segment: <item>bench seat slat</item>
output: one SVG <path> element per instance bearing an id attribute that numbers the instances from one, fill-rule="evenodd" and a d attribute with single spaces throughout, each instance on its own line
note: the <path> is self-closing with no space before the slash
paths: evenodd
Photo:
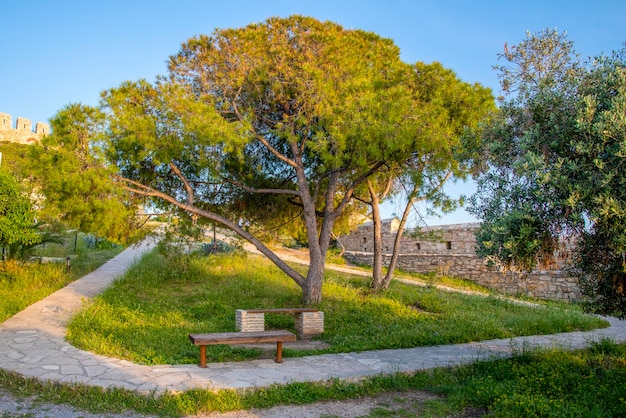
<path id="1" fill-rule="evenodd" d="M 289 313 L 296 314 L 294 313 L 313 312 L 318 312 L 318 309 L 310 308 L 276 308 L 274 309 L 245 309 L 246 312 L 251 313 Z"/>
<path id="2" fill-rule="evenodd" d="M 201 334 L 190 334 L 189 338 L 192 343 L 196 345 L 223 344 L 253 343 L 272 342 L 282 341 L 287 342 L 296 341 L 296 336 L 291 332 L 283 330 L 277 330 L 273 331 L 251 332 L 235 332 L 223 333 Z"/>
<path id="3" fill-rule="evenodd" d="M 200 362 L 199 366 L 206 369 L 206 346 L 210 344 L 237 344 L 250 343 L 273 342 L 277 344 L 275 361 L 282 364 L 282 348 L 283 342 L 290 341 L 296 341 L 296 336 L 291 332 L 284 330 L 275 330 L 273 331 L 247 332 L 232 332 L 222 333 L 200 334 L 189 334 L 189 340 L 195 345 L 200 346 Z"/>

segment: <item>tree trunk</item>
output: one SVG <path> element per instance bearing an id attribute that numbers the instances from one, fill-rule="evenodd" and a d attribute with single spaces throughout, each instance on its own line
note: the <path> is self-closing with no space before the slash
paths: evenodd
<path id="1" fill-rule="evenodd" d="M 325 226 L 323 223 L 319 237 L 318 234 L 318 225 L 315 201 L 309 190 L 309 185 L 303 168 L 302 155 L 296 144 L 292 144 L 292 150 L 296 164 L 295 171 L 298 184 L 299 193 L 302 204 L 304 221 L 306 229 L 309 248 L 309 268 L 306 279 L 300 286 L 303 292 L 302 298 L 305 305 L 312 304 L 321 302 L 322 296 L 322 287 L 324 276 L 325 252 L 328 246 L 324 247 L 322 237 Z M 325 218 L 323 221 L 325 223 L 329 220 Z"/>
<path id="2" fill-rule="evenodd" d="M 417 190 L 414 188 L 409 198 L 398 227 L 394 241 L 392 255 L 389 263 L 388 270 L 382 283 L 382 289 L 388 289 L 392 279 L 394 271 L 396 267 L 399 255 L 401 243 L 401 239 L 414 201 L 415 200 L 411 197 L 414 196 Z"/>
<path id="3" fill-rule="evenodd" d="M 374 246 L 373 249 L 372 280 L 371 287 L 375 290 L 380 290 L 383 284 L 383 280 L 382 267 L 383 263 L 382 246 L 382 224 L 379 207 L 379 199 L 377 194 L 373 187 L 372 183 L 368 179 L 367 183 L 370 194 L 372 211 L 373 229 L 373 242 Z"/>
<path id="4" fill-rule="evenodd" d="M 309 268 L 306 280 L 302 289 L 303 293 L 302 298 L 304 304 L 307 305 L 320 303 L 322 299 L 322 290 L 324 275 L 324 266 L 325 264 L 324 257 L 320 257 L 316 256 L 315 258 L 311 258 L 310 261 Z"/>

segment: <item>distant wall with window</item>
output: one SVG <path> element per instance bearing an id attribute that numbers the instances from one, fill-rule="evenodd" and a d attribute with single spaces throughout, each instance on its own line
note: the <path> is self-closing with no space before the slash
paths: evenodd
<path id="1" fill-rule="evenodd" d="M 421 228 L 417 230 L 407 230 L 403 235 L 398 263 L 398 268 L 407 271 L 419 273 L 430 273 L 460 277 L 503 293 L 517 295 L 521 294 L 543 299 L 564 300 L 580 300 L 580 290 L 575 279 L 567 276 L 562 270 L 536 271 L 526 274 L 501 271 L 495 267 L 488 265 L 487 260 L 476 255 L 475 250 L 476 243 L 475 234 L 481 223 L 467 223 Z M 362 225 L 340 240 L 345 249 L 344 257 L 351 262 L 363 265 L 371 265 L 373 258 L 373 223 L 369 222 Z M 396 218 L 383 221 L 382 235 L 384 263 L 388 265 L 399 222 Z"/>

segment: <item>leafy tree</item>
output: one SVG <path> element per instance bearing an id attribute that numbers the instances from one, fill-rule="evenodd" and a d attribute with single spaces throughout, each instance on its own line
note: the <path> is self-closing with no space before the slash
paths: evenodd
<path id="1" fill-rule="evenodd" d="M 109 156 L 119 169 L 119 180 L 135 193 L 151 196 L 201 218 L 212 220 L 235 231 L 254 245 L 292 278 L 302 288 L 304 303 L 320 302 L 325 259 L 334 226 L 350 206 L 355 189 L 389 161 L 411 153 L 415 147 L 417 110 L 407 88 L 411 67 L 400 60 L 398 48 L 390 41 L 368 32 L 344 29 L 336 24 L 299 16 L 275 18 L 239 29 L 216 30 L 212 35 L 191 38 L 169 62 L 169 77 L 160 79 L 153 85 L 144 81 L 126 83 L 103 94 L 104 109 L 108 116 Z M 278 258 L 253 232 L 252 218 L 256 223 L 286 219 L 289 213 L 299 216 L 304 227 L 310 255 L 310 267 L 305 277 Z"/>
<path id="2" fill-rule="evenodd" d="M 384 174 L 382 192 L 379 196 L 371 180 L 367 182 L 374 224 L 374 255 L 372 287 L 377 290 L 387 289 L 392 279 L 399 255 L 401 239 L 409 216 L 416 203 L 426 201 L 433 205 L 446 211 L 454 209 L 458 203 L 443 192 L 443 185 L 451 178 L 464 178 L 469 174 L 470 166 L 463 161 L 461 137 L 471 130 L 476 134 L 479 122 L 496 108 L 490 89 L 477 84 L 470 84 L 462 81 L 450 70 L 437 63 L 428 64 L 415 63 L 409 85 L 414 102 L 419 104 L 420 108 L 419 126 L 416 127 L 416 138 L 412 152 L 397 160 L 387 162 L 389 170 Z M 406 202 L 395 237 L 389 267 L 384 277 L 382 275 L 382 253 L 380 217 L 378 205 L 387 195 L 396 197 L 405 196 Z"/>
<path id="3" fill-rule="evenodd" d="M 12 174 L 20 180 L 24 180 L 27 176 L 28 172 L 30 149 L 32 145 L 8 142 L 0 142 L 0 153 L 2 153 L 2 157 L 0 161 L 0 166 L 6 171 Z"/>
<path id="4" fill-rule="evenodd" d="M 41 216 L 48 219 L 60 220 L 83 231 L 106 237 L 118 242 L 125 242 L 131 240 L 137 223 L 135 216 L 135 203 L 126 192 L 112 181 L 112 171 L 104 159 L 99 145 L 103 139 L 104 116 L 97 108 L 76 104 L 70 104 L 56 114 L 51 120 L 52 134 L 42 139 L 42 146 L 32 146 L 30 170 L 35 175 L 39 193 L 44 196 L 41 206 Z"/>
<path id="5" fill-rule="evenodd" d="M 471 201 L 471 211 L 485 222 L 478 234 L 478 252 L 508 269 L 527 271 L 538 265 L 551 266 L 556 252 L 566 242 L 574 248 L 573 271 L 581 283 L 581 288 L 598 311 L 625 316 L 626 296 L 623 291 L 626 247 L 626 196 L 624 186 L 626 182 L 622 167 L 626 153 L 625 122 L 626 79 L 624 51 L 610 56 L 582 62 L 565 35 L 552 30 L 530 36 L 516 47 L 506 47 L 501 57 L 506 63 L 497 67 L 504 93 L 500 103 L 500 112 L 486 130 L 477 149 L 487 156 L 487 165 L 478 179 L 478 191 Z"/>
<path id="6" fill-rule="evenodd" d="M 2 247 L 3 255 L 11 258 L 16 253 L 10 249 L 37 244 L 42 240 L 35 227 L 35 216 L 30 199 L 22 190 L 19 184 L 12 175 L 0 168 L 0 247 Z"/>

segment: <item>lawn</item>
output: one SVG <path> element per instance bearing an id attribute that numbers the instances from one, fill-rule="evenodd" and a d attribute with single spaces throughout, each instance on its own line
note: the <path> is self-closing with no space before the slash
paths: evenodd
<path id="1" fill-rule="evenodd" d="M 97 246 L 87 243 L 84 234 L 68 233 L 63 235 L 63 243 L 59 244 L 48 243 L 35 248 L 34 256 L 57 257 L 60 261 L 47 263 L 10 260 L 0 263 L 0 323 L 35 302 L 62 288 L 71 282 L 94 270 L 122 251 L 123 247 L 109 244 Z M 67 272 L 66 257 L 70 257 L 70 271 Z"/>
<path id="2" fill-rule="evenodd" d="M 203 257 L 163 258 L 156 252 L 150 253 L 73 319 L 68 330 L 68 340 L 79 348 L 144 364 L 192 364 L 198 362 L 198 349 L 187 341 L 188 333 L 222 332 L 235 331 L 235 309 L 240 308 L 272 308 L 301 306 L 300 291 L 296 284 L 264 258 L 251 255 L 232 254 Z M 424 287 L 395 283 L 383 294 L 372 294 L 366 278 L 327 271 L 323 293 L 323 301 L 317 308 L 325 312 L 325 332 L 320 339 L 329 347 L 314 351 L 284 350 L 285 357 L 327 353 L 333 353 L 460 343 L 490 339 L 591 329 L 606 326 L 606 321 L 584 314 L 574 306 L 545 303 L 532 307 L 493 296 L 472 295 L 443 291 L 433 287 Z M 258 358 L 263 352 L 252 348 L 233 348 L 229 346 L 208 346 L 207 351 L 208 361 L 234 361 Z M 293 329 L 293 319 L 284 315 L 266 315 L 266 326 L 270 329 Z"/>
<path id="3" fill-rule="evenodd" d="M 482 411 L 497 417 L 535 417 L 539 416 L 626 417 L 626 346 L 603 340 L 593 343 L 588 350 L 573 351 L 520 349 L 512 358 L 480 362 L 470 365 L 405 374 L 378 376 L 358 382 L 331 381 L 322 383 L 298 383 L 244 391 L 223 390 L 215 392 L 198 390 L 147 396 L 116 388 L 104 389 L 87 385 L 40 381 L 0 370 L 0 387 L 19 397 L 36 397 L 39 402 L 67 403 L 93 413 L 139 413 L 172 417 L 206 413 L 333 400 L 357 399 L 389 393 L 406 407 L 393 411 L 384 404 L 371 413 L 370 417 L 455 416 Z M 119 357 L 143 357 L 145 363 L 156 363 L 160 359 L 185 362 L 187 354 L 169 353 L 163 349 L 172 343 L 185 347 L 187 332 L 234 330 L 234 308 L 299 306 L 300 292 L 285 276 L 262 258 L 219 255 L 173 263 L 153 253 L 148 255 L 73 321 L 74 336 L 87 335 L 81 327 L 97 324 L 98 345 L 104 351 L 117 347 Z M 397 346 L 570 330 L 602 326 L 602 321 L 582 314 L 576 306 L 546 303 L 536 309 L 517 305 L 489 296 L 469 296 L 395 283 L 385 295 L 371 295 L 363 278 L 328 272 L 323 303 L 318 307 L 326 312 L 326 332 L 322 338 L 332 346 L 326 351 L 341 351 L 379 346 Z M 167 344 L 162 341 L 142 350 L 137 347 L 128 348 L 127 341 L 138 330 L 142 344 L 162 336 L 172 339 Z M 253 350 L 242 352 L 227 349 L 213 354 L 217 358 L 254 358 L 258 353 Z M 409 400 L 412 391 L 427 391 L 441 396 L 418 404 Z M 291 319 L 271 315 L 267 320 L 271 327 L 291 328 Z M 357 338 L 353 345 L 349 339 L 368 332 L 372 339 Z M 198 362 L 195 346 L 189 355 L 189 362 Z M 14 283 L 28 286 L 28 278 Z M 27 268 L 53 267 L 35 264 Z M 33 277 L 43 277 L 43 273 L 33 273 Z M 2 296 L 0 306 L 7 303 Z M 17 286 L 14 292 L 23 293 Z"/>

